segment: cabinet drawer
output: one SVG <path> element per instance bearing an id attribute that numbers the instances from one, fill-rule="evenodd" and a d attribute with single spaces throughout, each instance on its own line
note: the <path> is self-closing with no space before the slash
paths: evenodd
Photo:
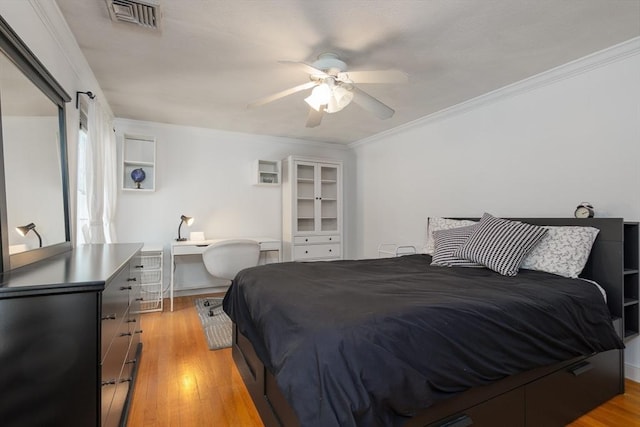
<path id="1" fill-rule="evenodd" d="M 180 255 L 184 254 L 189 255 L 194 255 L 201 254 L 210 244 L 202 244 L 200 245 L 188 245 L 180 246 L 182 245 L 174 246 L 172 249 L 174 255 Z"/>
<path id="2" fill-rule="evenodd" d="M 294 248 L 295 260 L 313 259 L 334 258 L 340 258 L 340 244 L 319 244 L 317 245 L 307 245 L 295 246 Z"/>
<path id="3" fill-rule="evenodd" d="M 322 236 L 298 236 L 294 237 L 294 244 L 314 244 L 331 243 L 340 242 L 340 235 L 330 235 Z"/>
<path id="4" fill-rule="evenodd" d="M 621 369 L 621 350 L 612 350 L 597 354 L 538 380 L 526 386 L 527 399 L 526 416 L 526 422 L 528 426 L 556 426 L 564 425 L 616 395 L 622 392 L 620 381 Z"/>

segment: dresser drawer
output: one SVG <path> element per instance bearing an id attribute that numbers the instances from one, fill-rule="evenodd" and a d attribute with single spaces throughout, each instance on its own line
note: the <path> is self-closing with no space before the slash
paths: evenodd
<path id="1" fill-rule="evenodd" d="M 103 380 L 110 380 L 114 378 L 118 379 L 122 363 L 124 360 L 128 351 L 133 334 L 130 329 L 130 323 L 124 320 L 118 324 L 118 328 L 114 336 L 103 355 L 101 360 L 102 366 L 102 376 Z"/>
<path id="2" fill-rule="evenodd" d="M 340 258 L 340 244 L 319 244 L 317 245 L 303 245 L 294 247 L 295 260 L 316 259 L 325 259 Z"/>
<path id="3" fill-rule="evenodd" d="M 331 243 L 340 242 L 340 235 L 330 235 L 322 236 L 298 236 L 294 237 L 294 244 L 316 244 Z"/>

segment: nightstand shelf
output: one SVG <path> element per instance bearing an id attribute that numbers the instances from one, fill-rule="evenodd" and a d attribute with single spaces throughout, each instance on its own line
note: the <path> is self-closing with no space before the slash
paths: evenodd
<path id="1" fill-rule="evenodd" d="M 639 237 L 640 225 L 636 222 L 625 222 L 623 225 L 623 248 L 624 254 L 623 277 L 624 284 L 623 289 L 623 308 L 622 317 L 624 329 L 624 339 L 627 341 L 634 337 L 640 335 L 640 281 L 639 258 Z"/>

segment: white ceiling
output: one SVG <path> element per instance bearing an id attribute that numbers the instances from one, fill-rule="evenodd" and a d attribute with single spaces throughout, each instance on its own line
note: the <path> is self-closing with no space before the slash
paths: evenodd
<path id="1" fill-rule="evenodd" d="M 105 0 L 56 0 L 90 65 L 116 117 L 345 144 L 379 133 L 640 35 L 640 0 L 269 0 L 159 0 L 162 12 L 161 31 L 150 30 L 131 24 L 111 21 Z M 305 128 L 308 108 L 303 100 L 309 91 L 298 93 L 252 110 L 245 108 L 250 101 L 309 81 L 306 72 L 294 66 L 277 63 L 281 60 L 313 62 L 320 53 L 337 52 L 352 70 L 399 68 L 409 74 L 409 84 L 370 84 L 358 86 L 396 110 L 394 117 L 382 121 L 353 103 L 340 112 L 325 116 L 320 127 Z"/>

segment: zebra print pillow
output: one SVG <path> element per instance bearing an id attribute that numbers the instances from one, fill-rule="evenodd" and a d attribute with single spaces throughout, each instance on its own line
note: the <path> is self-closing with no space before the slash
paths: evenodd
<path id="1" fill-rule="evenodd" d="M 515 276 L 518 272 L 520 265 L 525 257 L 547 232 L 546 228 L 520 222 L 497 218 L 485 212 L 477 227 L 462 246 L 454 251 L 454 256 L 480 263 L 505 276 Z"/>
<path id="2" fill-rule="evenodd" d="M 454 251 L 463 245 L 478 225 L 472 225 L 451 229 L 434 231 L 433 234 L 435 248 L 431 265 L 450 267 L 484 267 L 484 265 L 465 259 L 454 256 Z"/>

